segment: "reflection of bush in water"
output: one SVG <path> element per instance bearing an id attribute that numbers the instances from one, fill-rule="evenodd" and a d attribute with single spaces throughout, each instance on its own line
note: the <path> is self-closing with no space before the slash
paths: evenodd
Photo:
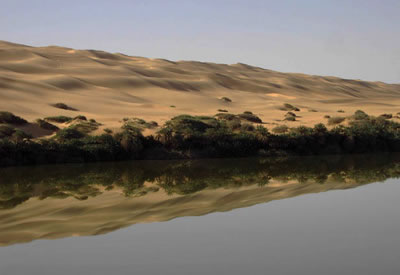
<path id="1" fill-rule="evenodd" d="M 205 189 L 228 188 L 237 188 L 243 186 L 254 185 L 265 186 L 271 179 L 281 182 L 291 182 L 303 184 L 323 184 L 327 182 L 349 183 L 349 187 L 368 183 L 381 181 L 394 177 L 400 177 L 400 154 L 380 155 L 348 156 L 291 158 L 204 160 L 176 161 L 145 161 L 126 163 L 109 163 L 86 165 L 68 165 L 45 167 L 34 167 L 8 168 L 0 170 L 0 208 L 12 208 L 32 197 L 40 199 L 73 197 L 82 200 L 99 195 L 106 190 L 120 188 L 125 195 L 134 197 L 141 196 L 163 189 L 168 194 L 178 194 L 182 195 L 191 194 Z"/>

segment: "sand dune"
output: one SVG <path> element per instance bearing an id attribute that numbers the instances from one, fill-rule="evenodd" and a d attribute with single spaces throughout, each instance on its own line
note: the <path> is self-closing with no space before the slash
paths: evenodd
<path id="1" fill-rule="evenodd" d="M 63 102 L 79 110 L 79 114 L 92 118 L 103 123 L 105 127 L 120 127 L 122 117 L 138 117 L 162 123 L 175 115 L 184 113 L 196 115 L 215 115 L 218 109 L 225 109 L 232 113 L 251 111 L 260 117 L 267 125 L 284 124 L 291 126 L 306 125 L 311 126 L 319 122 L 325 122 L 324 115 L 337 116 L 337 110 L 342 109 L 348 116 L 359 108 L 375 116 L 384 113 L 396 113 L 400 111 L 400 85 L 338 78 L 289 73 L 283 73 L 239 63 L 231 65 L 188 61 L 175 62 L 166 60 L 128 56 L 120 53 L 114 54 L 96 50 L 78 50 L 56 46 L 42 47 L 33 47 L 0 41 L 0 110 L 10 111 L 29 120 L 56 115 L 76 115 L 78 112 L 57 109 L 49 105 L 55 102 Z M 285 112 L 279 109 L 285 102 L 300 108 L 299 119 L 293 122 L 283 121 Z M 233 102 L 223 102 L 220 97 L 229 97 Z"/>

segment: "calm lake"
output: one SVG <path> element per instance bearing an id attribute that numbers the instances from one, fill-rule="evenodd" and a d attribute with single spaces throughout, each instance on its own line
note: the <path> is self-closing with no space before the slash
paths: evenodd
<path id="1" fill-rule="evenodd" d="M 400 274 L 400 154 L 395 154 L 373 155 L 219 160 L 149 161 L 91 164 L 79 164 L 10 168 L 0 168 L 0 275 L 92 274 L 270 274 Z"/>

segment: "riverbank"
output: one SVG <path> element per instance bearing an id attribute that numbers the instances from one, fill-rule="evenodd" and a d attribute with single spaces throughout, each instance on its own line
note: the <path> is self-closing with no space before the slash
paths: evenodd
<path id="1" fill-rule="evenodd" d="M 100 123 L 82 116 L 71 118 L 47 118 L 31 123 L 13 114 L 7 113 L 8 123 L 0 126 L 0 166 L 34 165 L 39 164 L 115 161 L 138 159 L 184 159 L 207 158 L 226 158 L 260 156 L 345 154 L 380 152 L 400 152 L 400 123 L 391 120 L 389 116 L 372 117 L 359 110 L 351 116 L 342 118 L 342 121 L 347 120 L 347 125 L 325 125 L 321 123 L 311 127 L 301 126 L 292 128 L 279 126 L 268 130 L 259 118 L 250 112 L 239 114 L 218 113 L 214 116 L 198 116 L 182 115 L 174 117 L 161 126 L 138 118 L 125 119 L 122 127 L 117 131 L 105 130 L 103 134 L 98 135 L 92 133 Z M 31 125 L 53 132 L 49 138 L 34 139 L 22 130 Z M 149 131 L 154 133 L 146 135 Z"/>

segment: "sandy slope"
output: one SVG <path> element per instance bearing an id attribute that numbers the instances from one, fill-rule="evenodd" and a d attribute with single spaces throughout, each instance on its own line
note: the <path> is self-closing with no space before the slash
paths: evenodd
<path id="1" fill-rule="evenodd" d="M 52 115 L 73 115 L 81 114 L 104 123 L 108 127 L 119 127 L 123 117 L 138 117 L 162 123 L 177 114 L 215 115 L 218 109 L 226 109 L 233 113 L 240 113 L 247 110 L 259 115 L 269 128 L 274 124 L 289 124 L 289 126 L 312 125 L 325 120 L 324 115 L 338 115 L 337 110 L 342 109 L 349 115 L 359 108 L 371 114 L 394 113 L 400 112 L 400 85 L 391 85 L 380 82 L 373 82 L 297 74 L 282 73 L 242 64 L 231 65 L 185 61 L 174 62 L 166 60 L 135 57 L 92 50 L 77 50 L 55 46 L 45 47 L 32 47 L 0 41 L 0 110 L 10 111 L 29 120 Z M 301 109 L 300 118 L 295 122 L 282 122 L 285 112 L 278 109 L 284 103 L 294 104 Z M 57 109 L 49 105 L 56 102 L 62 102 L 80 110 L 77 112 Z M 234 102 L 228 103 L 220 100 L 225 96 L 231 98 Z M 313 108 L 318 112 L 309 112 Z"/>

